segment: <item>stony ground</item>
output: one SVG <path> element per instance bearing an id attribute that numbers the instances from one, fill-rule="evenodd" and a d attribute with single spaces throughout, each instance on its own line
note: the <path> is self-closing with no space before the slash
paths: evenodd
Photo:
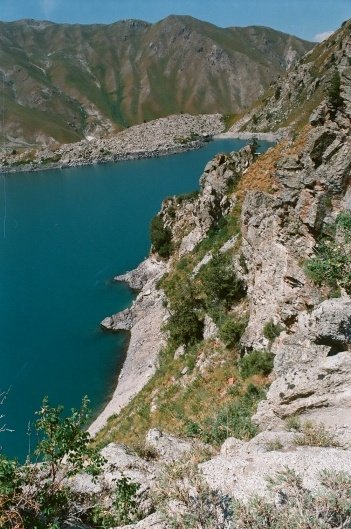
<path id="1" fill-rule="evenodd" d="M 3 153 L 0 157 L 0 172 L 7 172 L 23 170 L 41 170 L 56 167 L 62 168 L 97 163 L 115 162 L 121 160 L 154 157 L 180 152 L 200 147 L 208 139 L 224 130 L 221 114 L 214 114 L 193 116 L 188 114 L 181 114 L 155 120 L 131 127 L 115 135 L 106 138 L 86 140 L 76 143 L 62 145 L 55 148 L 33 149 L 18 153 L 14 151 Z"/>

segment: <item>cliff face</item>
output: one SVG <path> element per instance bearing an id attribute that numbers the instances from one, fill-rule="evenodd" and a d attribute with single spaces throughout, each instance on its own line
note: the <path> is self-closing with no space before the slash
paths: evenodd
<path id="1" fill-rule="evenodd" d="M 99 137 L 144 121 L 184 112 L 193 113 L 225 113 L 240 112 L 263 94 L 269 83 L 280 73 L 284 72 L 291 63 L 313 47 L 312 43 L 266 28 L 257 27 L 224 29 L 189 17 L 172 16 L 153 25 L 137 20 L 128 20 L 109 25 L 71 25 L 29 20 L 0 24 L 0 95 L 4 103 L 3 118 L 6 145 L 10 147 L 75 142 L 89 136 Z"/>
<path id="2" fill-rule="evenodd" d="M 323 48 L 328 50 L 336 40 L 340 56 L 334 65 L 338 73 L 336 86 L 331 76 L 329 81 L 333 87 L 311 112 L 309 124 L 292 130 L 293 134 L 261 155 L 256 154 L 255 141 L 237 153 L 220 154 L 205 167 L 198 194 L 165 199 L 159 214 L 152 255 L 137 273 L 137 284 L 142 288 L 140 300 L 151 294 L 145 290 L 145 271 L 157 260 L 160 272 L 150 289 L 161 300 L 162 320 L 156 326 L 161 334 L 151 344 L 159 346 L 159 363 L 148 383 L 97 436 L 100 442 L 141 440 L 149 428 L 160 428 L 193 439 L 186 450 L 202 451 L 196 439 L 211 445 L 214 452 L 197 467 L 211 492 L 206 492 L 209 503 L 217 505 L 214 492 L 247 501 L 253 490 L 275 502 L 277 513 L 295 497 L 290 483 L 270 491 L 264 476 L 275 474 L 293 477 L 295 472 L 302 477 L 297 487 L 301 491 L 317 490 L 321 471 L 340 472 L 336 482 L 351 471 L 351 113 L 348 95 L 351 91 L 349 68 L 344 52 L 349 49 L 349 34 L 344 28 Z M 188 514 L 205 489 L 197 488 L 195 496 L 187 464 L 175 448 L 183 443 L 152 429 L 145 439 L 162 458 L 165 443 L 174 443 L 175 457 L 185 474 L 174 474 L 172 478 L 182 492 L 175 498 L 168 493 L 167 511 L 171 517 Z M 249 523 L 250 518 L 241 518 L 238 526 L 229 517 L 226 524 L 218 521 L 211 512 L 213 527 L 261 527 Z M 127 312 L 104 321 L 112 328 L 129 321 L 131 314 Z M 163 260 L 159 258 L 160 240 L 162 245 Z M 137 301 L 131 316 L 137 314 Z M 168 523 L 157 520 L 162 528 Z M 343 511 L 339 505 L 337 516 Z"/>

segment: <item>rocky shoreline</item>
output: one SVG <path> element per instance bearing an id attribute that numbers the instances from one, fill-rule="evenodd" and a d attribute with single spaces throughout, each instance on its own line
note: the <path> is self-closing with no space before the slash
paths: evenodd
<path id="1" fill-rule="evenodd" d="M 151 158 L 180 153 L 186 151 L 200 148 L 215 135 L 221 133 L 225 128 L 220 114 L 214 114 L 194 116 L 187 114 L 169 116 L 134 126 L 112 136 L 101 139 L 89 137 L 90 138 L 76 143 L 62 145 L 58 147 L 49 147 L 34 149 L 28 149 L 20 153 L 15 150 L 0 155 L 0 173 L 6 173 L 36 171 L 65 168 L 138 159 Z"/>
<path id="2" fill-rule="evenodd" d="M 134 270 L 115 278 L 115 280 L 125 282 L 133 289 L 140 290 L 131 307 L 112 316 L 105 318 L 101 323 L 102 328 L 110 332 L 130 331 L 130 336 L 126 358 L 119 376 L 116 388 L 110 400 L 104 409 L 89 427 L 89 434 L 94 435 L 104 426 L 111 415 L 116 414 L 141 390 L 154 374 L 156 370 L 160 351 L 163 344 L 163 336 L 160 330 L 163 322 L 167 317 L 167 310 L 163 305 L 164 295 L 155 285 L 166 271 L 166 263 L 157 259 L 151 255 Z"/>

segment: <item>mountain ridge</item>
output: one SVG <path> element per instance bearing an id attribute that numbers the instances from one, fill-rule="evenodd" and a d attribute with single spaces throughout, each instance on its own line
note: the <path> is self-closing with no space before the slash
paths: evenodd
<path id="1" fill-rule="evenodd" d="M 172 114 L 186 112 L 191 114 L 240 112 L 258 98 L 273 79 L 306 51 L 312 48 L 313 44 L 277 31 L 261 27 L 235 28 L 222 28 L 193 18 L 173 15 L 154 24 L 136 20 L 119 21 L 108 25 L 57 24 L 45 21 L 0 22 L 0 92 L 0 98 L 4 103 L 5 142 L 8 147 L 23 144 L 46 144 L 74 142 L 92 134 L 97 137 L 118 131 L 131 125 Z"/>

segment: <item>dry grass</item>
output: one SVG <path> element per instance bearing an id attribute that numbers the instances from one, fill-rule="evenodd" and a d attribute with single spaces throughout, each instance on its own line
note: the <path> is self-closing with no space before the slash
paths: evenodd
<path id="1" fill-rule="evenodd" d="M 259 157 L 248 169 L 242 177 L 237 187 L 236 193 L 239 199 L 243 198 L 247 191 L 253 190 L 257 190 L 270 193 L 279 189 L 279 184 L 275 176 L 275 170 L 276 164 L 283 156 L 287 147 L 287 142 L 283 141 L 270 149 Z"/>
<path id="2" fill-rule="evenodd" d="M 215 417 L 223 407 L 233 403 L 245 393 L 250 383 L 262 388 L 267 385 L 267 377 L 255 375 L 244 381 L 240 377 L 236 366 L 238 353 L 234 350 L 228 350 L 215 340 L 210 340 L 201 344 L 200 346 L 179 359 L 168 359 L 164 368 L 159 371 L 147 385 L 118 416 L 111 417 L 106 427 L 97 434 L 96 443 L 101 446 L 111 442 L 123 443 L 129 446 L 142 443 L 148 430 L 152 428 L 158 428 L 175 435 L 185 436 L 190 435 L 189 426 L 194 423 L 203 426 L 209 417 Z M 180 374 L 187 365 L 189 371 L 184 375 Z M 200 367 L 202 362 L 206 362 L 206 367 Z"/>

